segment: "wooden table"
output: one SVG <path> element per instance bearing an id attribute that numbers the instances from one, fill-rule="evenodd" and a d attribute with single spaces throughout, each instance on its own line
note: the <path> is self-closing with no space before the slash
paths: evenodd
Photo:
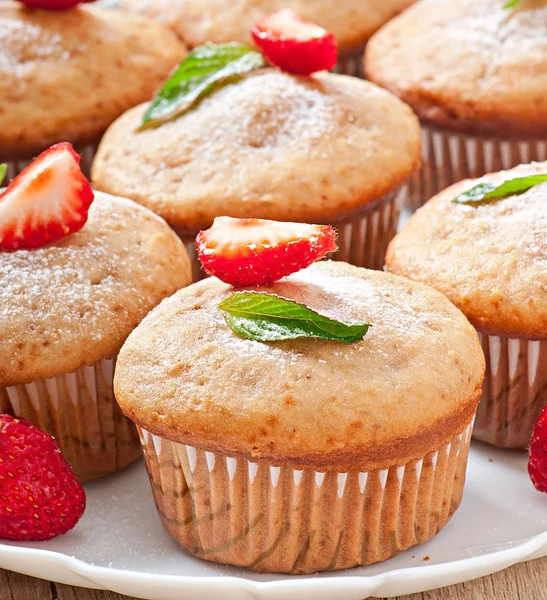
<path id="1" fill-rule="evenodd" d="M 409 596 L 401 597 L 397 600 L 547 600 L 547 558 L 521 564 L 489 577 L 456 586 Z M 128 600 L 128 598 L 113 593 L 70 587 L 39 580 L 0 570 L 0 600 Z M 220 600 L 222 596 L 221 592 L 213 598 L 186 598 L 181 595 L 181 600 Z"/>

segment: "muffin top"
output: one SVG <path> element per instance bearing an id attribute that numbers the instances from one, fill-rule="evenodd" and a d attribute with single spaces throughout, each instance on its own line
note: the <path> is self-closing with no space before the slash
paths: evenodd
<path id="1" fill-rule="evenodd" d="M 83 365 L 89 365 L 116 354 L 129 334 L 146 314 L 163 299 L 191 281 L 189 258 L 182 243 L 163 221 L 152 213 L 128 200 L 96 192 L 86 225 L 77 233 L 38 249 L 0 253 L 0 386 L 12 385 L 71 372 Z"/>
<path id="2" fill-rule="evenodd" d="M 286 8 L 292 9 L 305 19 L 315 23 L 331 31 L 336 35 L 341 52 L 357 49 L 380 27 L 392 17 L 411 4 L 414 0 L 334 0 L 240 0 L 236 1 L 216 0 L 121 0 L 120 7 L 127 10 L 140 13 L 166 23 L 191 47 L 210 41 L 217 43 L 233 41 L 251 43 L 250 30 L 255 23 L 268 14 Z"/>
<path id="3" fill-rule="evenodd" d="M 272 69 L 265 69 L 219 90 L 205 98 L 196 108 L 156 128 L 136 132 L 147 106 L 140 106 L 128 112 L 112 125 L 101 144 L 91 173 L 96 187 L 110 193 L 124 195 L 154 210 L 181 232 L 192 234 L 211 225 L 215 216 L 250 217 L 278 220 L 329 223 L 355 213 L 400 186 L 420 164 L 420 135 L 418 122 L 410 109 L 395 97 L 371 84 L 355 78 L 325 73 L 309 77 L 297 77 Z"/>
<path id="4" fill-rule="evenodd" d="M 0 2 L 0 161 L 29 157 L 55 142 L 68 141 L 78 144 L 96 141 L 113 120 L 128 109 L 150 98 L 170 71 L 183 58 L 185 48 L 175 35 L 160 24 L 148 21 L 138 16 L 92 7 L 64 11 L 28 10 L 16 2 Z"/>
<path id="5" fill-rule="evenodd" d="M 477 335 L 463 315 L 443 295 L 423 285 L 382 272 L 364 270 L 341 262 L 320 262 L 263 290 L 304 304 L 322 314 L 338 320 L 367 322 L 373 324 L 363 341 L 350 345 L 310 338 L 267 344 L 240 338 L 227 327 L 217 303 L 234 290 L 212 277 L 175 294 L 149 315 L 128 339 L 119 356 L 115 377 L 115 393 L 124 413 L 145 429 L 164 438 L 212 451 L 280 464 L 288 462 L 294 467 L 344 470 L 382 468 L 418 458 L 461 432 L 475 412 L 484 372 L 484 360 Z"/>
<path id="6" fill-rule="evenodd" d="M 489 334 L 512 337 L 541 339 L 547 337 L 547 184 L 541 184 L 520 195 L 511 196 L 495 203 L 476 206 L 457 204 L 450 201 L 477 183 L 485 181 L 498 184 L 506 180 L 538 173 L 547 173 L 547 162 L 520 166 L 511 170 L 487 175 L 478 180 L 465 180 L 443 191 L 418 210 L 389 247 L 386 262 L 390 271 L 428 284 L 442 292 L 460 308 L 478 329 Z"/>
<path id="7" fill-rule="evenodd" d="M 422 0 L 373 36 L 367 48 L 365 64 L 368 77 L 395 93 L 412 106 L 424 122 L 434 126 L 476 134 L 544 138 L 547 132 L 547 2 L 543 0 L 523 0 L 513 9 L 503 9 L 504 0 Z"/>

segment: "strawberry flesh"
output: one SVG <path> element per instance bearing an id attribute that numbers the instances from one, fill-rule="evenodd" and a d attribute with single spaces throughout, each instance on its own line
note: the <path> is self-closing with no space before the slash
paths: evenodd
<path id="1" fill-rule="evenodd" d="M 97 0 L 19 0 L 24 6 L 30 9 L 62 10 L 70 9 L 80 4 L 94 2 Z"/>
<path id="2" fill-rule="evenodd" d="M 0 418 L 0 538 L 15 541 L 42 541 L 51 539 L 72 529 L 83 515 L 86 504 L 85 492 L 63 457 L 58 446 L 53 437 L 32 425 L 28 421 L 2 414 Z"/>
<path id="3" fill-rule="evenodd" d="M 528 471 L 533 484 L 536 489 L 541 492 L 547 493 L 547 407 L 545 407 L 539 417 L 535 425 L 532 435 L 529 452 Z"/>
<path id="4" fill-rule="evenodd" d="M 6 190 L 0 196 L 0 249 L 6 250 L 29 249 L 43 246 L 48 243 L 62 238 L 81 229 L 87 221 L 89 208 L 94 198 L 93 192 L 79 165 L 80 158 L 69 143 L 60 143 L 48 149 L 40 155 L 10 183 Z"/>
<path id="5" fill-rule="evenodd" d="M 338 57 L 335 35 L 312 23 L 303 20 L 298 14 L 288 9 L 284 9 L 266 17 L 260 21 L 250 30 L 255 43 L 259 46 L 270 63 L 289 73 L 304 75 L 309 75 L 315 72 L 332 69 L 336 64 Z"/>
<path id="6" fill-rule="evenodd" d="M 330 226 L 280 222 L 256 219 L 236 219 L 229 217 L 217 217 L 211 228 L 198 234 L 196 241 L 197 252 L 204 270 L 208 273 L 235 287 L 248 287 L 268 285 L 286 276 L 303 269 L 337 249 L 334 230 Z"/>

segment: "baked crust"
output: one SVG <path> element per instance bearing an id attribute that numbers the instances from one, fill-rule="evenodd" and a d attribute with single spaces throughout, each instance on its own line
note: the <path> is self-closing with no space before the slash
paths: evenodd
<path id="1" fill-rule="evenodd" d="M 450 187 L 433 198 L 418 210 L 389 246 L 385 263 L 389 271 L 429 285 L 444 293 L 468 318 L 479 331 L 492 335 L 517 338 L 547 339 L 547 184 L 542 184 L 521 195 L 510 197 L 496 203 L 476 207 L 452 203 L 451 200 L 480 181 L 487 181 L 498 184 L 505 180 L 537 173 L 547 173 L 547 162 L 519 166 L 511 170 L 487 175 L 477 180 L 465 180 Z"/>
<path id="2" fill-rule="evenodd" d="M 388 20 L 411 4 L 414 0 L 334 0 L 246 0 L 235 2 L 227 2 L 223 0 L 121 0 L 120 7 L 125 10 L 142 14 L 167 24 L 191 47 L 210 41 L 217 43 L 235 41 L 251 43 L 250 28 L 264 16 L 284 8 L 290 8 L 306 19 L 316 23 L 335 33 L 341 53 L 360 48 L 371 35 Z"/>
<path id="3" fill-rule="evenodd" d="M 28 159 L 54 143 L 64 141 L 80 144 L 95 143 L 115 119 L 128 109 L 149 99 L 171 70 L 184 56 L 185 48 L 175 35 L 165 27 L 137 16 L 96 7 L 86 7 L 65 11 L 27 10 L 17 2 L 0 2 L 0 160 Z"/>
<path id="4" fill-rule="evenodd" d="M 544 0 L 524 0 L 514 9 L 503 9 L 504 2 L 496 0 L 460 0 L 424 0 L 413 6 L 374 35 L 367 46 L 365 68 L 368 78 L 393 92 L 413 107 L 424 123 L 432 126 L 471 134 L 507 138 L 544 139 L 547 135 L 547 5 Z"/>
<path id="5" fill-rule="evenodd" d="M 368 471 L 418 459 L 462 432 L 477 408 L 485 366 L 477 334 L 462 314 L 443 295 L 422 285 L 381 272 L 360 269 L 342 262 L 321 262 L 266 289 L 270 292 L 301 302 L 330 317 L 352 321 L 363 320 L 373 324 L 363 342 L 351 345 L 315 340 L 300 340 L 270 344 L 241 339 L 227 327 L 217 303 L 234 289 L 212 278 L 180 291 L 151 313 L 130 337 L 120 352 L 115 375 L 115 394 L 124 413 L 141 427 L 165 439 L 216 452 L 300 468 Z"/>
<path id="6" fill-rule="evenodd" d="M 147 106 L 141 106 L 126 113 L 108 130 L 98 150 L 92 171 L 93 184 L 99 189 L 133 199 L 158 213 L 179 233 L 191 235 L 209 227 L 216 216 L 248 217 L 278 220 L 327 223 L 343 219 L 365 208 L 401 186 L 420 165 L 420 133 L 418 120 L 409 108 L 392 95 L 369 83 L 355 78 L 331 74 L 319 74 L 313 77 L 295 77 L 271 68 L 216 91 L 184 115 L 157 128 L 136 132 Z"/>
<path id="7" fill-rule="evenodd" d="M 0 386 L 9 386 L 69 373 L 84 365 L 90 366 L 102 359 L 114 356 L 130 333 L 145 315 L 163 299 L 191 281 L 190 261 L 183 244 L 162 220 L 149 211 L 128 200 L 97 193 L 86 224 L 79 232 L 41 248 L 28 251 L 0 252 Z"/>

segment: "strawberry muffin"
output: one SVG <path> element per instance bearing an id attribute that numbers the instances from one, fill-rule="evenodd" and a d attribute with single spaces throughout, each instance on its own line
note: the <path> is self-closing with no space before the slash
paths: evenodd
<path id="1" fill-rule="evenodd" d="M 547 163 L 543 162 L 488 175 L 478 180 L 467 180 L 454 185 L 436 196 L 417 212 L 390 245 L 386 260 L 388 269 L 392 272 L 430 285 L 443 293 L 463 311 L 479 332 L 487 362 L 487 373 L 474 431 L 476 438 L 494 445 L 507 448 L 528 448 L 533 426 L 547 400 Z"/>
<path id="2" fill-rule="evenodd" d="M 0 2 L 0 150 L 0 162 L 8 163 L 8 179 L 12 178 L 35 156 L 53 143 L 64 141 L 72 142 L 82 154 L 84 172 L 88 172 L 98 142 L 109 125 L 126 110 L 151 98 L 162 81 L 185 54 L 185 48 L 173 33 L 163 26 L 138 16 L 87 5 L 68 10 L 28 10 L 20 2 Z"/>
<path id="3" fill-rule="evenodd" d="M 183 245 L 162 219 L 128 200 L 93 191 L 79 169 L 77 156 L 68 144 L 60 144 L 47 151 L 15 178 L 0 196 L 0 400 L 0 412 L 22 417 L 54 435 L 67 460 L 82 481 L 112 473 L 126 466 L 139 456 L 139 444 L 134 427 L 121 413 L 113 399 L 112 379 L 116 356 L 125 339 L 145 315 L 163 299 L 190 282 L 190 263 Z"/>
<path id="4" fill-rule="evenodd" d="M 412 181 L 412 203 L 419 205 L 446 187 L 462 179 L 513 167 L 523 163 L 547 160 L 547 3 L 535 0 L 521 0 L 512 6 L 502 0 L 423 0 L 392 21 L 373 37 L 367 47 L 366 70 L 368 78 L 396 94 L 413 107 L 423 123 L 423 171 Z"/>
<path id="5" fill-rule="evenodd" d="M 304 18 L 332 31 L 338 39 L 340 50 L 339 71 L 351 75 L 363 75 L 362 56 L 365 43 L 372 34 L 391 18 L 414 2 L 414 0 L 339 0 L 335 2 L 330 0 L 244 0 L 236 3 L 223 0 L 120 0 L 119 7 L 125 10 L 142 14 L 169 25 L 189 47 L 195 47 L 209 41 L 217 43 L 232 41 L 251 43 L 249 31 L 253 24 L 270 14 L 285 8 L 293 10 Z"/>
<path id="6" fill-rule="evenodd" d="M 233 223 L 220 220 L 200 237 L 200 250 L 210 261 L 223 238 L 232 241 L 234 259 L 217 262 L 217 273 L 227 284 L 213 276 L 180 291 L 157 307 L 130 336 L 120 352 L 115 375 L 115 395 L 124 413 L 138 425 L 158 512 L 167 531 L 189 552 L 201 558 L 267 572 L 303 573 L 346 568 L 380 561 L 436 535 L 450 518 L 461 501 L 472 425 L 484 376 L 484 360 L 476 332 L 463 315 L 441 294 L 421 284 L 378 271 L 370 271 L 341 262 L 325 261 L 293 273 L 330 249 L 332 228 L 300 224 L 290 225 L 299 242 L 287 249 L 273 242 L 265 252 L 262 269 L 255 271 L 256 257 L 248 243 L 233 237 Z M 265 228 L 273 241 L 288 226 L 284 223 L 245 223 L 246 229 Z M 264 284 L 235 290 L 232 286 Z"/>
<path id="7" fill-rule="evenodd" d="M 298 53 L 276 54 L 286 71 L 266 67 L 263 55 L 239 44 L 207 45 L 195 49 L 152 102 L 132 109 L 115 122 L 104 137 L 93 165 L 92 178 L 97 189 L 130 198 L 160 214 L 191 247 L 198 230 L 210 227 L 216 216 L 334 224 L 338 231 L 339 259 L 361 266 L 382 269 L 387 242 L 394 236 L 407 181 L 420 164 L 420 125 L 409 107 L 387 92 L 361 79 L 323 72 L 306 76 L 289 74 L 286 69 L 299 67 Z M 219 63 L 218 83 L 206 88 L 194 75 L 202 64 Z M 199 84 L 204 93 L 196 100 L 194 91 Z M 237 79 L 225 80 L 225 73 L 238 74 Z M 194 262 L 195 277 L 199 277 L 199 262 Z M 271 57 L 275 41 L 266 49 Z M 305 65 L 319 58 L 313 54 Z M 191 84 L 192 95 L 185 92 Z"/>

